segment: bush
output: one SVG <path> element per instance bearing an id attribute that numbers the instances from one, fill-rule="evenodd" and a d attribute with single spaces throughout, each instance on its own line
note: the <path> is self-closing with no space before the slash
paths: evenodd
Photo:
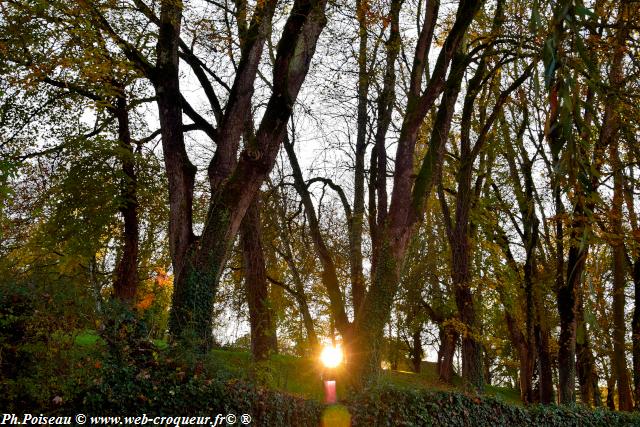
<path id="1" fill-rule="evenodd" d="M 73 342 L 77 328 L 86 326 L 77 315 L 65 315 L 60 306 L 66 306 L 59 301 L 69 301 L 73 298 L 66 294 L 67 299 L 56 300 L 52 292 L 48 292 L 50 284 L 45 278 L 39 277 L 32 280 L 16 281 L 1 279 L 0 287 L 0 406 L 6 411 L 18 412 L 26 408 L 47 408 L 54 397 L 66 400 L 86 386 L 87 371 L 86 366 L 92 364 L 92 358 L 98 355 L 95 347 L 89 348 L 80 348 Z"/>
<path id="2" fill-rule="evenodd" d="M 237 415 L 248 414 L 253 418 L 252 425 L 286 426 L 293 425 L 317 425 L 323 406 L 316 401 L 303 399 L 257 386 L 245 381 L 206 378 L 198 374 L 197 370 L 190 370 L 175 364 L 170 360 L 166 360 L 154 367 L 143 368 L 117 365 L 105 366 L 101 381 L 77 396 L 76 400 L 56 411 L 59 415 L 80 412 L 95 415 L 134 415 L 149 414 L 173 416 L 208 416 L 232 413 Z"/>

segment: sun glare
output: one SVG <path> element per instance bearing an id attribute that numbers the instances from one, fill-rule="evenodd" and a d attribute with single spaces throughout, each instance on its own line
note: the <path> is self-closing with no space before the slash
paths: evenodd
<path id="1" fill-rule="evenodd" d="M 334 368 L 338 366 L 342 362 L 343 358 L 343 354 L 342 350 L 339 346 L 335 347 L 331 346 L 326 346 L 322 351 L 320 357 L 323 364 L 328 368 Z"/>

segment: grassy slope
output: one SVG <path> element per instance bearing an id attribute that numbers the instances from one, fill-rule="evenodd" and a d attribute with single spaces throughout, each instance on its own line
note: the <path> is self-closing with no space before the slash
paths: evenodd
<path id="1" fill-rule="evenodd" d="M 269 382 L 275 389 L 308 398 L 322 400 L 323 396 L 322 381 L 322 369 L 317 360 L 281 355 L 277 355 L 272 358 L 270 365 Z M 447 384 L 440 381 L 437 374 L 435 363 L 423 362 L 422 372 L 418 374 L 407 371 L 383 371 L 381 381 L 403 388 L 435 390 L 442 391 L 462 391 L 460 378 L 454 378 L 453 384 Z M 209 359 L 209 367 L 215 370 L 224 370 L 236 377 L 247 377 L 251 371 L 252 364 L 250 354 L 246 352 L 223 350 L 213 350 Z M 521 404 L 518 391 L 513 389 L 490 386 L 486 386 L 485 394 L 512 404 Z M 345 380 L 340 381 L 346 373 L 339 370 L 336 374 L 339 395 L 345 396 Z"/>
<path id="2" fill-rule="evenodd" d="M 302 397 L 314 399 L 319 401 L 323 399 L 322 377 L 323 369 L 317 360 L 284 355 L 274 355 L 270 363 L 270 370 L 266 374 L 268 383 L 275 389 Z M 413 372 L 400 370 L 396 371 L 383 371 L 381 381 L 402 388 L 435 390 L 442 391 L 462 391 L 460 377 L 455 377 L 452 384 L 446 384 L 439 380 L 435 363 L 423 362 L 421 373 L 417 374 Z M 253 365 L 250 353 L 244 351 L 222 350 L 212 350 L 206 362 L 207 368 L 212 371 L 220 372 L 231 378 L 248 378 L 253 370 Z M 512 404 L 521 404 L 518 391 L 513 389 L 489 386 L 485 387 L 485 394 Z M 95 331 L 83 331 L 74 338 L 77 346 L 88 348 L 93 347 L 100 339 Z M 336 376 L 339 396 L 345 396 L 345 373 L 338 369 Z M 167 343 L 156 339 L 155 344 L 160 351 L 167 347 Z"/>

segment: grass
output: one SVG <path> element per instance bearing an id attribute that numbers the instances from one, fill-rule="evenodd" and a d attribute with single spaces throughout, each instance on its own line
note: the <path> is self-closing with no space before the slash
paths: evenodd
<path id="1" fill-rule="evenodd" d="M 274 355 L 267 365 L 258 366 L 254 364 L 250 353 L 244 350 L 216 349 L 210 352 L 205 361 L 207 370 L 229 378 L 237 378 L 250 379 L 258 374 L 273 389 L 301 397 L 322 401 L 324 394 L 322 378 L 326 373 L 317 359 L 283 355 Z M 461 379 L 455 375 L 452 385 L 439 380 L 436 364 L 431 362 L 423 362 L 420 373 L 403 370 L 382 370 L 381 382 L 401 388 L 440 391 L 462 391 Z M 522 404 L 517 390 L 501 387 L 485 386 L 485 394 L 511 404 Z M 87 349 L 102 341 L 96 331 L 85 330 L 75 336 L 75 345 Z M 343 366 L 333 372 L 337 381 L 337 396 L 346 396 L 346 373 Z M 154 345 L 161 352 L 169 347 L 165 340 L 153 340 Z"/>
<path id="2" fill-rule="evenodd" d="M 101 340 L 100 336 L 98 334 L 95 330 L 83 330 L 79 334 L 75 336 L 74 342 L 76 346 L 85 347 L 93 346 Z"/>
<path id="3" fill-rule="evenodd" d="M 500 400 L 506 403 L 518 405 L 522 405 L 522 401 L 520 397 L 519 391 L 515 389 L 504 387 L 489 386 L 485 386 L 485 395 L 490 396 L 498 400 Z"/>
<path id="4" fill-rule="evenodd" d="M 257 374 L 263 376 L 271 388 L 302 397 L 319 400 L 323 399 L 322 379 L 322 369 L 317 361 L 311 359 L 285 355 L 274 355 L 266 366 L 256 366 L 252 361 L 251 354 L 245 351 L 241 351 L 216 349 L 211 351 L 207 359 L 207 368 L 212 371 L 221 372 L 231 377 L 248 379 L 262 368 L 263 372 Z M 340 381 L 340 377 L 344 377 L 344 372 L 337 371 L 338 394 L 345 393 L 344 385 L 347 381 Z"/>

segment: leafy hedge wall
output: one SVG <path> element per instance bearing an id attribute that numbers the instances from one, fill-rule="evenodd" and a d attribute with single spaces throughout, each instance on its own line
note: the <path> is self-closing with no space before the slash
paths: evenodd
<path id="1" fill-rule="evenodd" d="M 614 412 L 606 410 L 591 410 L 578 406 L 573 407 L 559 406 L 533 406 L 528 408 L 512 405 L 490 398 L 474 398 L 458 393 L 415 391 L 387 387 L 383 389 L 353 397 L 346 403 L 352 416 L 353 425 L 360 426 L 478 426 L 556 426 L 560 427 L 579 426 L 640 426 L 640 414 Z"/>
<path id="2" fill-rule="evenodd" d="M 354 396 L 343 402 L 343 408 L 350 414 L 352 426 L 492 426 L 556 426 L 560 427 L 607 426 L 640 426 L 640 414 L 622 413 L 605 410 L 590 410 L 582 407 L 538 406 L 527 408 L 512 405 L 488 398 L 474 398 L 457 393 L 418 391 L 385 387 L 385 388 Z M 196 415 L 208 415 L 220 413 L 251 414 L 253 421 L 252 425 L 267 426 L 319 426 L 325 409 L 320 403 L 257 387 L 241 381 L 221 382 L 202 382 L 190 380 L 180 385 L 171 386 L 153 401 L 130 400 L 129 413 Z M 123 400 L 104 399 L 98 394 L 93 394 L 90 402 L 85 399 L 81 405 L 83 410 L 95 414 L 108 412 L 123 414 Z M 329 423 L 330 427 L 340 427 Z"/>

